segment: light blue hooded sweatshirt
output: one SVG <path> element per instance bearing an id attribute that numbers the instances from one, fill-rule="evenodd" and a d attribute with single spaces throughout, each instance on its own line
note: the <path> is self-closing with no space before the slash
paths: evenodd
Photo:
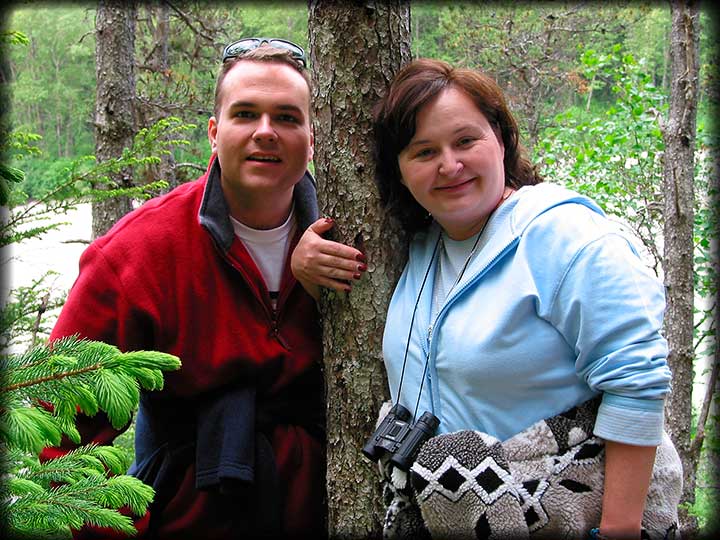
<path id="1" fill-rule="evenodd" d="M 436 223 L 414 237 L 408 261 L 391 300 L 384 335 L 383 351 L 393 403 L 400 392 L 400 403 L 414 413 L 419 398 L 416 418 L 427 410 L 441 420 L 438 434 L 473 428 L 505 440 L 540 420 L 552 416 L 603 393 L 594 433 L 606 439 L 636 445 L 658 445 L 662 439 L 664 398 L 670 389 L 671 374 L 666 362 L 667 343 L 660 333 L 665 305 L 663 286 L 642 261 L 628 238 L 592 200 L 556 185 L 545 183 L 521 188 L 493 213 L 481 236 L 475 256 L 433 320 L 432 294 L 437 256 L 433 256 L 441 230 Z M 407 358 L 401 390 L 399 385 L 407 346 Z M 417 301 L 417 308 L 411 333 L 410 322 Z"/>

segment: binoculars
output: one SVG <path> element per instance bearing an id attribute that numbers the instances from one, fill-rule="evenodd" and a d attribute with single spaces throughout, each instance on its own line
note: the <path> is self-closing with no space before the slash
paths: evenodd
<path id="1" fill-rule="evenodd" d="M 391 464 L 404 471 L 408 471 L 414 460 L 421 445 L 428 439 L 434 435 L 441 421 L 431 413 L 426 411 L 411 427 L 411 415 L 410 411 L 398 403 L 391 408 L 374 433 L 366 443 L 362 450 L 363 454 L 373 462 L 377 462 L 383 454 L 389 454 Z"/>

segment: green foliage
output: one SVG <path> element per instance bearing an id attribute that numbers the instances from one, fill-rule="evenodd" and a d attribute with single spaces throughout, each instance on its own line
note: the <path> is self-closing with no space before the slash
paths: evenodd
<path id="1" fill-rule="evenodd" d="M 720 523 L 719 502 L 717 496 L 717 481 L 720 473 L 718 461 L 712 457 L 717 456 L 720 451 L 720 438 L 718 434 L 718 425 L 717 418 L 708 423 L 705 442 L 698 469 L 696 479 L 697 485 L 695 502 L 687 508 L 690 514 L 698 518 L 699 526 L 702 531 L 720 531 Z M 720 395 L 716 395 L 714 401 L 715 411 L 720 404 Z"/>
<path id="2" fill-rule="evenodd" d="M 180 360 L 166 353 L 139 351 L 123 354 L 114 346 L 72 337 L 56 341 L 50 346 L 43 344 L 24 353 L 3 358 L 0 364 L 4 377 L 0 390 L 5 398 L 0 413 L 0 440 L 4 453 L 4 469 L 7 475 L 6 492 L 0 507 L 8 520 L 8 533 L 15 538 L 70 538 L 70 529 L 78 529 L 84 524 L 93 524 L 134 534 L 131 518 L 118 514 L 117 509 L 127 505 L 135 515 L 142 515 L 153 498 L 153 490 L 136 479 L 123 475 L 129 465 L 127 452 L 117 448 L 91 445 L 82 447 L 41 464 L 36 456 L 44 447 L 60 445 L 63 434 L 75 443 L 80 443 L 80 435 L 75 426 L 77 412 L 92 416 L 103 410 L 117 430 L 126 425 L 138 403 L 140 389 L 159 390 L 163 384 L 163 371 L 180 369 Z M 52 412 L 36 404 L 53 403 Z"/>
<path id="3" fill-rule="evenodd" d="M 535 150 L 542 163 L 544 175 L 593 198 L 610 214 L 630 227 L 642 241 L 657 273 L 662 272 L 662 247 L 660 243 L 663 231 L 663 154 L 665 149 L 661 125 L 667 114 L 667 95 L 656 83 L 644 59 L 637 60 L 620 45 L 615 45 L 607 52 L 589 48 L 581 51 L 578 74 L 587 89 L 615 97 L 611 103 L 604 102 L 604 109 L 596 103 L 589 109 L 582 107 L 570 108 L 554 117 L 554 124 L 545 130 Z M 717 150 L 717 135 L 699 121 L 695 162 L 694 286 L 697 298 L 712 299 L 717 297 L 717 269 L 712 242 L 718 229 L 719 208 L 711 206 L 719 200 L 709 181 L 713 173 L 711 157 Z M 698 517 L 702 527 L 717 527 L 716 508 L 713 502 L 717 486 L 712 483 L 717 474 L 712 461 L 720 449 L 715 431 L 716 417 L 708 421 L 699 470 L 695 504 L 686 505 L 689 512 Z M 713 302 L 696 302 L 694 342 L 696 365 L 702 365 L 715 357 L 717 323 L 712 314 Z M 715 411 L 719 400 L 715 395 Z"/>
<path id="4" fill-rule="evenodd" d="M 636 31 L 638 24 L 654 35 L 663 35 L 668 29 L 669 9 L 642 3 L 597 3 L 589 7 L 567 2 L 538 3 L 474 2 L 457 2 L 442 4 L 431 2 L 413 3 L 413 51 L 415 56 L 428 56 L 445 60 L 458 65 L 480 68 L 492 76 L 506 92 L 512 109 L 518 118 L 525 143 L 532 147 L 538 135 L 557 111 L 579 104 L 578 85 L 584 83 L 577 78 L 577 49 L 591 47 L 601 50 L 609 49 L 616 42 L 646 40 L 646 34 Z M 601 100 L 612 99 L 611 95 L 600 95 Z M 653 64 L 653 70 L 663 68 Z M 655 49 L 662 49 L 654 42 Z"/>
<path id="5" fill-rule="evenodd" d="M 137 406 L 141 390 L 160 390 L 163 386 L 163 371 L 178 369 L 180 364 L 176 357 L 162 353 L 141 351 L 123 354 L 116 348 L 106 344 L 69 338 L 52 343 L 52 347 L 43 344 L 32 347 L 24 353 L 0 356 L 2 404 L 0 408 L 0 441 L 5 479 L 0 510 L 6 519 L 7 534 L 14 538 L 70 538 L 70 530 L 90 524 L 113 528 L 131 535 L 135 532 L 131 518 L 120 514 L 118 508 L 128 506 L 134 514 L 142 515 L 153 498 L 153 490 L 136 479 L 122 475 L 129 465 L 131 453 L 122 448 L 93 446 L 82 447 L 62 457 L 41 464 L 36 456 L 44 447 L 60 445 L 64 438 L 77 445 L 82 441 L 75 423 L 78 412 L 92 417 L 102 410 L 116 429 L 125 428 Z M 18 180 L 24 175 L 25 182 L 2 183 L 3 204 L 7 205 L 0 228 L 0 246 L 7 246 L 38 237 L 62 224 L 56 217 L 82 203 L 121 195 L 143 200 L 165 186 L 165 182 L 153 182 L 137 188 L 117 188 L 111 179 L 116 171 L 127 170 L 138 176 L 177 146 L 187 144 L 183 134 L 192 127 L 168 116 L 139 131 L 132 146 L 116 159 L 98 164 L 93 156 L 59 160 L 46 173 L 46 184 L 31 198 L 25 190 L 34 186 L 21 170 L 5 169 L 5 180 Z M 0 311 L 0 344 L 4 353 L 35 341 L 50 330 L 44 314 L 61 304 L 46 283 L 52 273 L 10 292 Z M 3 153 L 19 164 L 42 154 L 41 136 L 17 129 L 4 140 Z M 52 403 L 51 410 L 39 405 Z"/>
<path id="6" fill-rule="evenodd" d="M 24 348 L 28 345 L 32 346 L 39 336 L 48 335 L 50 330 L 47 319 L 41 315 L 59 308 L 63 301 L 52 296 L 52 286 L 48 284 L 51 278 L 58 275 L 54 272 L 49 272 L 38 279 L 34 280 L 27 286 L 22 286 L 13 290 L 11 296 L 0 311 L 0 350 L 5 351 L 12 347 L 19 348 Z"/>
<path id="7" fill-rule="evenodd" d="M 38 452 L 46 446 L 59 444 L 61 434 L 65 434 L 74 442 L 79 443 L 80 439 L 74 423 L 78 411 L 92 417 L 100 410 L 105 411 L 114 428 L 119 429 L 127 424 L 138 403 L 140 387 L 146 390 L 161 390 L 163 383 L 162 371 L 178 369 L 180 364 L 176 357 L 160 352 L 140 352 L 122 353 L 114 346 L 97 342 L 86 342 L 72 337 L 53 342 L 51 349 L 46 345 L 40 345 L 23 354 L 11 356 L 0 364 L 4 374 L 2 390 L 6 409 L 2 415 L 3 430 L 13 442 L 13 446 L 29 452 Z M 28 400 L 53 402 L 55 412 L 52 416 L 42 409 L 26 408 L 22 406 Z"/>
<path id="8" fill-rule="evenodd" d="M 165 181 L 157 181 L 131 188 L 118 188 L 112 179 L 113 175 L 128 168 L 133 169 L 135 177 L 140 177 L 148 166 L 159 162 L 161 155 L 170 153 L 172 147 L 190 144 L 181 135 L 195 126 L 185 124 L 173 116 L 159 120 L 151 126 L 140 130 L 136 136 L 132 147 L 124 150 L 122 156 L 98 164 L 93 156 L 86 156 L 72 160 L 67 164 L 60 162 L 51 171 L 54 175 L 47 190 L 36 194 L 34 201 L 21 189 L 14 190 L 9 197 L 10 214 L 6 220 L 0 224 L 0 247 L 41 235 L 62 225 L 56 217 L 81 203 L 102 200 L 113 197 L 122 196 L 143 200 L 158 194 L 159 190 L 167 186 Z"/>
<path id="9" fill-rule="evenodd" d="M 545 130 L 536 150 L 543 164 L 543 174 L 595 199 L 607 212 L 628 223 L 641 240 L 649 255 L 656 272 L 660 272 L 662 252 L 656 240 L 662 231 L 662 180 L 664 144 L 659 122 L 666 109 L 666 97 L 654 84 L 644 69 L 644 63 L 625 53 L 620 45 L 616 45 L 606 54 L 589 48 L 582 52 L 580 73 L 586 81 L 598 86 L 607 86 L 615 97 L 615 101 L 601 114 L 589 115 L 577 108 L 572 108 L 554 117 L 554 125 Z"/>
<path id="10" fill-rule="evenodd" d="M 13 30 L 9 30 L 0 32 L 0 44 L 23 45 L 29 44 L 29 40 L 27 36 L 23 33 L 18 31 Z"/>
<path id="11" fill-rule="evenodd" d="M 62 6 L 35 5 L 28 9 L 16 9 L 11 12 L 9 27 L 19 30 L 27 38 L 16 42 L 25 46 L 10 48 L 8 58 L 13 68 L 14 79 L 10 85 L 13 98 L 12 123 L 16 129 L 38 133 L 43 136 L 42 149 L 54 158 L 67 158 L 91 153 L 94 146 L 92 128 L 94 91 L 95 87 L 94 64 L 94 13 L 81 6 Z"/>
<path id="12" fill-rule="evenodd" d="M 7 204 L 12 184 L 15 183 L 17 184 L 22 182 L 25 178 L 25 174 L 22 170 L 0 163 L 0 205 L 3 205 Z"/>

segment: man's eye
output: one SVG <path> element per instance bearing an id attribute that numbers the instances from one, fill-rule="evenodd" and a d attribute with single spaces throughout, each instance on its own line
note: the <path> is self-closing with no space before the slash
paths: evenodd
<path id="1" fill-rule="evenodd" d="M 278 116 L 278 119 L 283 122 L 299 123 L 299 122 L 298 118 L 292 115 L 283 114 Z"/>
<path id="2" fill-rule="evenodd" d="M 256 116 L 254 112 L 250 111 L 238 111 L 236 114 L 237 117 L 242 118 L 253 118 Z"/>

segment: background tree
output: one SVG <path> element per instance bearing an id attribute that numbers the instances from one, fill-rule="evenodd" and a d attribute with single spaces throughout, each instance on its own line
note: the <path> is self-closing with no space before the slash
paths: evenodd
<path id="1" fill-rule="evenodd" d="M 98 160 L 103 161 L 119 157 L 125 148 L 131 146 L 135 130 L 135 62 L 134 48 L 136 7 L 134 1 L 99 0 L 96 16 L 96 91 L 95 114 L 95 153 Z M 93 203 L 93 238 L 103 235 L 118 220 L 132 209 L 132 200 L 126 197 L 114 197 Z M 131 188 L 134 184 L 129 168 L 112 177 L 113 182 L 120 188 Z"/>
<path id="2" fill-rule="evenodd" d="M 577 49 L 591 46 L 602 51 L 628 39 L 629 29 L 642 23 L 649 16 L 656 16 L 656 9 L 646 4 L 632 3 L 594 4 L 590 10 L 587 5 L 573 2 L 529 3 L 458 3 L 448 6 L 424 3 L 417 9 L 422 15 L 417 24 L 428 24 L 426 28 L 416 28 L 413 38 L 419 41 L 412 46 L 418 55 L 438 57 L 460 65 L 480 68 L 495 78 L 507 94 L 511 106 L 522 126 L 526 146 L 532 148 L 553 116 L 553 112 L 571 105 L 577 95 L 574 91 Z M 586 106 L 591 105 L 591 91 L 586 97 Z M 645 42 L 633 43 L 634 51 Z M 619 7 L 624 12 L 622 17 L 617 16 Z"/>
<path id="3" fill-rule="evenodd" d="M 332 539 L 381 538 L 383 510 L 377 469 L 359 451 L 373 431 L 379 408 L 388 395 L 387 385 L 382 356 L 382 339 L 386 310 L 395 284 L 404 265 L 407 249 L 406 239 L 398 223 L 380 209 L 375 184 L 371 141 L 371 111 L 396 72 L 410 57 L 409 3 L 405 1 L 349 3 L 312 0 L 309 5 L 308 27 L 314 88 L 315 167 L 321 212 L 336 219 L 336 237 L 365 253 L 369 261 L 367 274 L 348 295 L 326 292 L 322 298 L 324 353 L 327 399 L 327 448 L 328 530 Z"/>
<path id="4" fill-rule="evenodd" d="M 693 344 L 694 332 L 693 316 L 694 300 L 693 266 L 694 254 L 693 230 L 694 226 L 694 165 L 697 105 L 699 85 L 699 9 L 696 1 L 672 0 L 671 4 L 672 26 L 670 37 L 670 97 L 668 118 L 664 131 L 665 148 L 664 159 L 664 264 L 667 305 L 664 328 L 669 347 L 668 362 L 673 373 L 673 389 L 667 400 L 668 431 L 680 454 L 684 469 L 683 500 L 690 502 L 695 500 L 695 474 L 699 452 L 691 451 L 692 393 L 694 350 Z M 681 529 L 696 533 L 697 521 L 684 510 L 681 514 Z"/>

